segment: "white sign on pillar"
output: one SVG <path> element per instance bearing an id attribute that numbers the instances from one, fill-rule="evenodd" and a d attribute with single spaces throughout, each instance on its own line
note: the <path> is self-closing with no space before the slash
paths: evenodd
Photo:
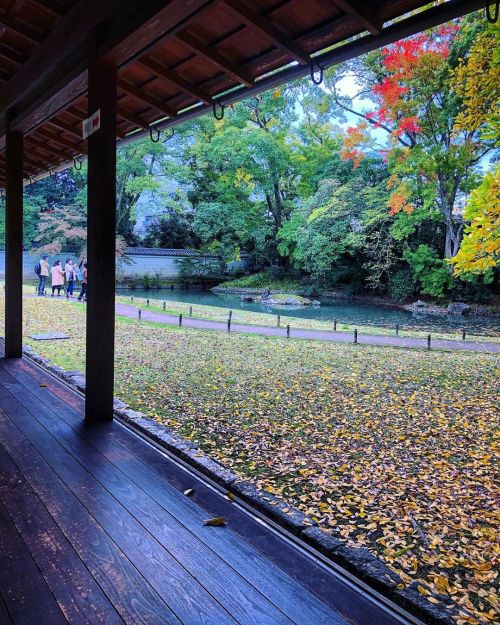
<path id="1" fill-rule="evenodd" d="M 100 108 L 89 117 L 87 119 L 82 121 L 82 135 L 84 140 L 91 135 L 99 129 L 101 124 L 101 115 Z"/>

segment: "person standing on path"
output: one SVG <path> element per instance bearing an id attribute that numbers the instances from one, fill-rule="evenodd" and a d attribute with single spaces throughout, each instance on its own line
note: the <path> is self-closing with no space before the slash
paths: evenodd
<path id="1" fill-rule="evenodd" d="M 74 280 L 75 276 L 74 272 L 73 261 L 69 257 L 66 261 L 65 267 L 64 269 L 67 282 L 66 293 L 67 297 L 73 296 L 74 286 Z"/>
<path id="2" fill-rule="evenodd" d="M 62 268 L 60 260 L 56 260 L 54 264 L 51 269 L 52 298 L 54 295 L 56 288 L 58 292 L 58 296 L 59 298 L 61 289 L 64 285 L 64 279 L 65 273 Z"/>
<path id="3" fill-rule="evenodd" d="M 73 263 L 74 276 L 75 282 L 78 281 L 82 282 L 82 273 L 80 268 L 82 265 L 81 263 L 80 266 L 75 262 L 76 263 Z"/>
<path id="4" fill-rule="evenodd" d="M 83 263 L 83 267 L 81 285 L 81 290 L 79 295 L 78 298 L 79 301 L 87 301 L 87 263 Z"/>
<path id="5" fill-rule="evenodd" d="M 38 296 L 45 296 L 45 288 L 47 279 L 49 275 L 49 266 L 47 254 L 41 257 L 41 258 L 38 264 L 39 265 L 38 282 L 38 287 L 37 292 Z"/>

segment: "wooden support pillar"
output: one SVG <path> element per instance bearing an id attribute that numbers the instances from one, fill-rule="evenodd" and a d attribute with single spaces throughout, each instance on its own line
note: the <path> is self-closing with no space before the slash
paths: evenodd
<path id="1" fill-rule="evenodd" d="M 88 90 L 89 116 L 100 109 L 100 128 L 88 137 L 88 202 L 87 235 L 88 289 L 86 345 L 86 402 L 85 417 L 87 422 L 98 422 L 113 419 L 114 354 L 115 300 L 115 242 L 116 220 L 116 105 L 117 93 L 116 68 L 96 58 L 96 44 L 94 39 L 90 48 L 88 75 Z"/>
<path id="2" fill-rule="evenodd" d="M 10 358 L 20 358 L 22 354 L 22 290 L 23 264 L 22 260 L 23 240 L 23 136 L 21 132 L 8 130 L 6 134 L 6 199 L 5 262 L 6 271 L 5 286 L 5 357 Z"/>

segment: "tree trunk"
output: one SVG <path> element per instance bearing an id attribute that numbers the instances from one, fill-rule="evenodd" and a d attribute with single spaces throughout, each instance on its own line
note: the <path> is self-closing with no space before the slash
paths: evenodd
<path id="1" fill-rule="evenodd" d="M 463 224 L 463 218 L 459 215 L 453 215 L 453 209 L 460 179 L 457 175 L 453 181 L 448 180 L 443 175 L 438 173 L 438 187 L 439 203 L 443 214 L 445 226 L 445 244 L 444 257 L 447 259 L 454 257 L 457 253 L 460 247 Z M 450 271 L 453 269 L 450 264 Z"/>

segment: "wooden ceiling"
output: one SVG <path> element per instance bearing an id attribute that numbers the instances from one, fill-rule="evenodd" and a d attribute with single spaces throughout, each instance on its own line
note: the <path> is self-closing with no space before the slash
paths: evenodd
<path id="1" fill-rule="evenodd" d="M 0 0 L 0 108 L 3 114 L 0 129 L 0 186 L 4 179 L 4 140 L 7 116 L 11 128 L 22 130 L 25 136 L 24 176 L 28 182 L 71 164 L 86 154 L 86 142 L 82 137 L 82 121 L 88 116 L 86 90 L 86 39 L 90 32 L 97 32 L 102 43 L 102 55 L 118 67 L 118 144 L 149 132 L 153 129 L 169 126 L 214 108 L 220 113 L 219 102 L 228 103 L 266 86 L 309 71 L 313 60 L 333 59 L 343 47 L 330 51 L 333 45 L 349 41 L 362 52 L 396 39 L 398 26 L 393 20 L 427 5 L 413 20 L 411 30 L 401 30 L 401 36 L 415 31 L 415 18 L 425 26 L 425 16 L 432 13 L 431 25 L 480 7 L 479 1 L 452 0 L 432 9 L 427 0 L 184 0 L 127 2 L 122 0 Z M 268 75 L 280 69 L 285 70 L 274 77 Z M 364 34 L 354 43 L 352 37 Z"/>

